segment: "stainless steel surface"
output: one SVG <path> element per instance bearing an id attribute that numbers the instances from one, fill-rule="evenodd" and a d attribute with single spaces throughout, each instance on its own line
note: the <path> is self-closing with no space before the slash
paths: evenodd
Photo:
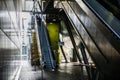
<path id="1" fill-rule="evenodd" d="M 19 5 L 15 5 L 17 4 L 21 1 L 19 0 L 0 0 L 0 80 L 9 80 L 13 79 L 19 66 L 20 66 L 20 40 L 19 42 L 20 34 L 20 20 L 19 22 L 20 16 L 19 17 L 20 12 L 20 7 Z M 19 23 L 19 27 L 18 25 Z"/>
<path id="2" fill-rule="evenodd" d="M 109 76 L 109 79 L 115 79 L 115 77 L 119 77 L 120 76 L 119 72 L 120 72 L 120 54 L 119 48 L 120 50 L 120 40 L 113 35 L 110 31 L 96 16 L 82 1 L 79 1 L 79 5 L 74 1 L 69 1 L 68 0 L 69 4 L 65 1 L 62 1 L 63 5 L 62 7 L 60 3 L 60 5 L 59 7 L 64 9 L 66 12 L 72 23 L 73 22 L 74 24 L 76 29 L 79 33 L 81 37 L 81 38 L 85 44 L 92 57 L 92 58 L 96 64 L 97 68 L 99 69 L 102 74 Z"/>
<path id="3" fill-rule="evenodd" d="M 102 22 L 103 20 L 103 22 L 106 26 L 106 27 L 110 29 L 114 34 L 115 35 L 120 39 L 120 26 L 119 28 L 120 24 L 120 20 L 116 17 L 115 16 L 112 12 L 109 11 L 101 5 L 100 6 L 100 2 L 99 4 L 98 2 L 94 0 L 88 1 L 89 0 L 84 0 L 84 1 L 91 10 L 92 11 L 96 14 L 94 15 L 98 15 L 97 16 Z M 77 0 L 75 0 L 79 2 L 78 3 L 80 2 Z M 112 11 L 112 8 L 111 9 Z"/>

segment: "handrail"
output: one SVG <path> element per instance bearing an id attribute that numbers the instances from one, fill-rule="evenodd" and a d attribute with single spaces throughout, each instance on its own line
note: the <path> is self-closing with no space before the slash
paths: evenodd
<path id="1" fill-rule="evenodd" d="M 53 57 L 52 59 L 52 55 L 51 51 L 52 53 L 50 46 L 49 48 L 50 45 L 48 39 L 48 37 L 46 36 L 48 36 L 46 32 L 47 32 L 45 26 L 43 22 L 42 21 L 42 25 L 41 27 L 39 21 L 38 24 L 38 28 L 39 26 L 38 30 L 40 38 L 41 46 L 42 50 L 41 48 L 43 54 L 44 57 L 44 54 L 48 55 L 49 59 L 51 64 L 50 64 L 52 67 L 52 69 L 56 68 L 54 66 Z M 47 52 L 45 53 L 43 53 L 44 52 L 43 48 L 47 50 Z M 41 45 L 44 43 L 45 43 L 43 46 Z M 42 35 L 41 36 L 41 34 L 42 34 Z M 44 38 L 44 41 L 43 40 Z"/>
<path id="2" fill-rule="evenodd" d="M 116 18 L 113 14 L 106 9 L 100 4 L 96 1 L 94 0 L 83 0 L 83 1 L 91 10 L 92 11 L 98 16 L 98 17 L 106 26 L 107 27 L 111 30 L 114 34 L 115 35 L 120 39 L 120 20 Z M 80 6 L 79 1 L 79 0 L 76 0 L 76 1 Z M 96 7 L 97 5 L 98 7 Z M 99 9 L 97 8 L 99 7 Z"/>

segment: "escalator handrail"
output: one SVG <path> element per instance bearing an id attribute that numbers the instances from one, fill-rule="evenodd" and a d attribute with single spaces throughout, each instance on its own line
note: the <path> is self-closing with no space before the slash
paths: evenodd
<path id="1" fill-rule="evenodd" d="M 52 52 L 51 54 L 52 51 L 51 50 L 49 41 L 48 40 L 48 39 L 47 35 L 48 37 L 47 32 L 45 29 L 45 25 L 43 21 L 42 23 L 42 27 L 41 25 L 43 31 L 44 31 L 45 36 L 44 36 L 47 44 L 46 48 L 47 46 L 48 51 L 49 55 L 48 53 L 51 64 L 53 70 L 54 68 L 54 61 L 53 63 Z M 39 28 L 38 31 L 40 31 Z M 40 25 L 39 22 L 38 24 Z M 38 25 L 38 27 L 39 27 L 39 26 Z M 41 42 L 41 41 L 40 40 L 40 42 Z M 42 46 L 41 45 L 41 47 L 42 47 Z"/>
<path id="2" fill-rule="evenodd" d="M 47 32 L 45 27 L 44 26 L 44 31 L 47 42 L 47 45 L 49 53 L 49 57 L 51 61 L 52 65 L 52 68 L 54 68 L 54 66 L 52 54 L 51 52 L 52 52 L 50 47 L 50 43 L 48 42 L 51 42 L 47 40 L 49 40 L 48 37 Z M 45 24 L 44 23 L 44 25 L 45 25 Z"/>
<path id="3" fill-rule="evenodd" d="M 111 14 L 113 13 L 111 13 L 100 4 L 96 1 L 94 0 L 87 0 L 89 1 L 85 0 L 82 0 L 94 14 L 106 25 L 106 28 L 107 26 L 109 30 L 114 33 L 115 36 L 120 39 L 120 20 L 118 19 L 113 15 Z M 107 17 L 110 18 L 108 17 L 112 17 L 112 20 L 110 21 L 108 21 Z M 79 1 L 79 0 L 76 0 L 76 1 L 80 6 Z M 96 7 L 99 6 L 99 9 Z M 94 5 L 93 6 L 93 4 L 94 4 Z"/>

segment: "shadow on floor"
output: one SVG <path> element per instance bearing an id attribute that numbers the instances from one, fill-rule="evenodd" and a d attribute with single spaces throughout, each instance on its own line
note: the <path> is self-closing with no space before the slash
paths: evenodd
<path id="1" fill-rule="evenodd" d="M 80 66 L 74 66 L 74 63 L 61 63 L 59 67 L 56 71 L 43 71 L 43 78 L 41 78 L 41 73 L 42 73 L 41 69 L 37 67 L 36 70 L 34 66 L 33 68 L 29 63 L 30 62 L 25 61 L 24 63 L 23 61 L 23 65 L 20 75 L 19 80 L 80 80 Z"/>

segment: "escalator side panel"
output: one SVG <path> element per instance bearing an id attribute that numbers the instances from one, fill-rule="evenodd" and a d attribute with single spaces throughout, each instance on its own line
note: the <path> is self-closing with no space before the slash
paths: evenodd
<path id="1" fill-rule="evenodd" d="M 110 78 L 112 77 L 116 78 L 114 77 L 119 77 L 119 73 L 120 69 L 119 70 L 120 65 L 119 60 L 120 60 L 120 56 L 119 53 L 113 45 L 115 43 L 115 44 L 119 44 L 120 42 L 119 40 L 117 41 L 116 40 L 118 39 L 115 39 L 111 32 L 106 28 L 105 29 L 105 25 L 98 19 L 94 17 L 97 17 L 89 10 L 91 12 L 87 12 L 86 14 L 85 10 L 84 12 L 85 6 L 84 7 L 84 9 L 83 9 L 76 7 L 77 4 L 73 2 L 73 4 L 71 1 L 72 6 L 75 11 L 75 13 L 67 3 L 63 2 L 63 6 L 59 6 L 62 8 L 66 11 L 66 13 L 73 23 L 74 23 L 75 27 L 80 34 L 81 37 L 89 51 L 91 56 L 92 56 L 92 57 L 98 68 L 99 68 L 102 73 L 110 77 Z M 99 22 L 95 23 L 94 23 L 93 19 L 97 20 Z M 110 41 L 113 41 L 113 43 L 112 45 Z M 83 3 L 82 3 L 81 5 L 86 5 Z M 93 16 L 92 20 L 91 17 L 88 16 Z M 117 46 L 120 47 L 119 45 Z M 114 42 L 115 40 L 116 42 Z M 91 13 L 93 14 L 90 14 Z M 111 40 L 108 40 L 109 39 Z"/>
<path id="2" fill-rule="evenodd" d="M 40 45 L 41 46 L 41 52 L 42 52 L 42 59 L 45 64 L 44 65 L 47 70 L 51 70 L 55 68 L 55 64 L 54 64 L 53 56 L 52 56 L 52 52 L 50 47 L 50 44 L 48 40 L 47 32 L 45 26 L 43 22 L 41 23 L 41 20 L 40 17 L 37 17 L 37 27 L 38 27 L 38 32 L 39 34 L 38 35 L 39 35 Z M 41 25 L 40 25 L 41 24 Z"/>
<path id="3" fill-rule="evenodd" d="M 90 2 L 90 3 L 89 7 L 90 6 L 92 5 L 92 9 L 90 9 L 82 2 L 77 0 L 75 1 L 79 1 L 75 4 L 78 5 L 80 6 L 78 7 L 81 7 L 82 12 L 83 12 L 87 15 L 91 22 L 92 23 L 96 25 L 97 27 L 105 37 L 110 44 L 120 53 L 120 46 L 117 45 L 120 44 L 120 40 L 117 36 L 120 32 L 120 20 L 116 19 L 117 18 L 113 16 L 110 12 L 106 11 L 106 9 L 102 7 L 96 2 L 94 0 L 94 6 L 93 4 L 93 3 Z M 78 15 L 81 13 L 79 11 L 81 10 L 76 11 L 78 10 L 75 10 L 76 13 L 80 13 Z M 98 5 L 100 7 L 98 10 Z M 116 35 L 113 33 L 117 33 Z M 94 10 L 92 10 L 93 8 L 94 7 Z M 73 6 L 74 8 L 76 7 L 74 6 Z M 96 5 L 97 7 L 95 7 Z"/>
<path id="4" fill-rule="evenodd" d="M 109 11 L 101 5 L 101 4 L 94 0 L 88 1 L 90 0 L 83 0 L 85 4 L 90 8 L 88 9 L 95 13 L 94 15 L 96 15 L 106 26 L 111 32 L 112 30 L 112 32 L 116 37 L 120 39 L 120 26 L 119 28 L 120 24 L 120 20 L 118 19 L 116 18 L 118 17 L 115 17 L 114 13 L 113 13 Z M 111 10 L 113 9 L 109 7 Z M 82 4 L 77 3 L 80 5 Z M 79 0 L 75 0 L 77 1 Z M 85 9 L 84 11 L 86 11 Z M 96 22 L 95 20 L 94 22 Z"/>
<path id="5" fill-rule="evenodd" d="M 66 10 L 68 10 L 68 12 L 70 11 L 72 13 L 68 15 L 71 16 L 70 18 L 73 18 L 71 19 L 75 26 L 76 26 L 76 28 L 80 34 L 83 40 L 83 39 L 85 44 L 89 45 L 87 47 L 90 49 L 90 52 L 94 53 L 94 56 L 92 56 L 93 57 L 93 59 L 97 60 L 96 59 L 99 60 L 97 62 L 104 63 L 104 64 L 107 63 L 107 60 L 105 58 L 102 57 L 102 55 L 100 53 L 97 48 L 95 48 L 94 42 L 91 39 L 86 31 L 85 28 L 83 28 L 82 24 L 80 23 L 80 21 L 77 19 L 76 15 L 74 15 L 74 13 L 71 10 L 69 10 L 68 6 L 66 6 L 67 4 L 64 3 L 63 5 L 65 6 L 63 8 L 67 8 Z M 74 16 L 74 17 L 73 17 Z"/>

